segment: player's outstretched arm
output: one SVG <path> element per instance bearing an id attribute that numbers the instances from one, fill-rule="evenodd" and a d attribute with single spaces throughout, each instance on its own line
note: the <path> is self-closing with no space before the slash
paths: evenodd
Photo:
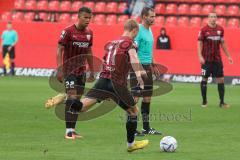
<path id="1" fill-rule="evenodd" d="M 138 84 L 139 82 L 140 88 L 144 89 L 142 88 L 144 88 L 144 83 L 142 79 L 142 75 L 143 77 L 147 77 L 147 76 L 146 72 L 140 64 L 138 59 L 136 49 L 131 49 L 128 51 L 130 58 L 130 62 L 132 66 L 134 72 L 135 72 L 137 78 Z"/>
<path id="2" fill-rule="evenodd" d="M 198 41 L 198 55 L 200 63 L 203 64 L 205 63 L 205 60 L 202 55 L 203 42 L 202 41 Z"/>
<path id="3" fill-rule="evenodd" d="M 229 52 L 226 44 L 224 40 L 221 41 L 221 46 L 224 52 L 227 57 L 230 64 L 233 64 L 233 61 Z"/>

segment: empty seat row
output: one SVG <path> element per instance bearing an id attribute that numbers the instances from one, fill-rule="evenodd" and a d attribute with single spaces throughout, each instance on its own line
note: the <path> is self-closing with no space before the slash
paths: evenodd
<path id="1" fill-rule="evenodd" d="M 188 26 L 197 27 L 205 25 L 208 23 L 208 18 L 203 18 L 203 19 L 199 17 L 195 17 L 191 18 L 183 16 L 178 18 L 174 16 L 170 16 L 166 18 L 164 16 L 160 16 L 156 18 L 155 23 L 156 24 L 160 25 L 173 26 Z M 239 27 L 239 19 L 235 18 L 231 18 L 227 20 L 226 18 L 219 18 L 217 22 L 217 24 L 218 24 L 224 27 L 236 28 Z"/>
<path id="2" fill-rule="evenodd" d="M 181 2 L 185 3 L 183 2 L 196 3 L 226 3 L 224 4 L 239 3 L 240 1 L 240 0 L 172 0 L 170 1 L 179 2 L 177 3 Z M 166 2 L 166 0 L 155 0 L 155 2 Z"/>
<path id="3" fill-rule="evenodd" d="M 95 24 L 101 25 L 105 24 L 109 25 L 118 24 L 123 24 L 129 17 L 125 15 L 116 16 L 115 14 L 111 14 L 107 16 L 103 14 L 97 14 L 93 17 L 92 22 Z M 16 12 L 12 14 L 11 12 L 7 12 L 3 14 L 2 15 L 2 20 L 7 21 L 13 20 L 14 21 L 33 21 L 33 20 L 35 16 L 35 12 L 25 12 L 27 13 L 20 12 Z M 77 20 L 78 16 L 77 14 L 72 14 L 64 13 L 62 14 L 56 14 L 56 20 L 59 22 L 69 23 L 70 22 L 74 22 Z M 51 14 L 46 13 L 44 12 L 40 12 L 39 15 L 40 19 L 41 19 L 44 21 L 48 21 L 51 15 Z"/>
<path id="4" fill-rule="evenodd" d="M 175 26 L 187 26 L 198 27 L 207 24 L 208 19 L 206 18 L 194 17 L 190 18 L 186 16 L 179 17 L 179 18 L 175 16 L 170 16 L 165 18 L 164 16 L 157 16 L 155 22 L 156 25 Z M 128 18 L 128 16 L 124 15 L 116 16 L 115 14 L 107 15 L 107 16 L 103 14 L 97 14 L 92 18 L 92 23 L 99 25 L 101 25 L 108 24 L 106 25 L 123 24 Z M 34 12 L 28 12 L 24 14 L 23 12 L 17 12 L 13 14 L 9 13 L 11 12 L 6 12 L 6 13 L 2 15 L 2 20 L 6 20 L 6 21 L 10 20 L 17 21 L 33 21 L 35 14 Z M 219 18 L 217 22 L 220 25 L 224 27 L 230 27 L 235 28 L 239 27 L 239 19 L 235 18 L 225 19 L 227 18 Z M 78 17 L 77 14 L 73 14 L 63 13 L 63 14 L 56 15 L 57 21 L 61 22 L 68 23 L 76 21 Z M 47 21 L 49 18 L 50 14 L 43 12 L 38 13 L 40 17 L 43 21 Z"/>
<path id="5" fill-rule="evenodd" d="M 239 15 L 239 6 L 237 5 L 228 5 L 230 6 L 222 5 L 218 5 L 204 4 L 206 5 L 194 4 L 191 5 L 187 4 L 182 4 L 178 5 L 174 3 L 171 3 L 166 5 L 162 3 L 160 3 L 155 6 L 155 10 L 157 14 L 177 14 L 194 15 L 198 15 L 200 14 L 205 15 L 213 11 L 220 15 L 225 15 L 234 16 Z"/>
<path id="6" fill-rule="evenodd" d="M 68 0 L 61 1 L 55 0 L 47 1 L 49 0 L 38 0 L 40 1 L 32 0 L 25 0 L 27 1 L 21 0 L 15 0 L 14 7 L 18 10 L 32 10 L 51 11 L 74 11 L 74 12 L 78 11 L 79 8 L 83 6 L 86 6 L 90 8 L 95 12 L 99 12 L 116 13 L 122 13 L 126 8 L 127 7 L 125 2 L 118 3 L 116 2 L 107 2 L 109 3 L 103 2 L 99 2 L 87 1 L 83 3 L 82 1 L 74 1 L 72 2 Z"/>

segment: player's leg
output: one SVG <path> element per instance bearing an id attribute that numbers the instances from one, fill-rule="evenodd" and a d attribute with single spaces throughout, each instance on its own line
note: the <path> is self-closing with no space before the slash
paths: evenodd
<path id="1" fill-rule="evenodd" d="M 138 103 L 139 99 L 141 96 L 141 90 L 139 86 L 138 85 L 137 79 L 135 74 L 132 69 L 130 72 L 130 83 L 131 93 L 134 97 L 135 102 Z M 138 136 L 146 136 L 136 129 L 136 131 L 135 135 Z"/>
<path id="2" fill-rule="evenodd" d="M 14 72 L 15 68 L 15 61 L 14 63 L 15 55 L 15 49 L 13 46 L 9 52 L 10 60 L 10 73 L 11 75 L 15 75 L 15 70 Z"/>
<path id="3" fill-rule="evenodd" d="M 74 76 L 76 77 L 75 88 L 73 89 L 76 89 L 73 94 L 69 94 L 74 97 L 70 98 L 72 99 L 79 105 L 80 105 L 79 102 L 80 104 L 80 99 L 82 95 L 84 92 L 85 85 L 86 79 L 86 74 L 81 74 L 83 75 Z M 78 119 L 78 114 L 73 113 L 71 116 L 72 116 L 71 128 L 72 130 L 73 135 L 77 138 L 81 138 L 81 136 L 75 131 L 77 119 Z M 67 98 L 66 105 L 68 100 Z M 78 107 L 80 106 L 75 106 Z M 71 101 L 70 103 L 72 103 Z"/>
<path id="4" fill-rule="evenodd" d="M 207 62 L 201 66 L 202 76 L 202 80 L 200 84 L 201 93 L 202 99 L 202 104 L 201 106 L 203 107 L 207 107 L 207 87 L 208 77 L 210 76 L 211 72 L 211 65 Z"/>
<path id="5" fill-rule="evenodd" d="M 9 48 L 7 46 L 3 46 L 2 49 L 3 59 L 4 59 L 8 51 L 7 49 Z M 3 74 L 5 77 L 6 73 L 7 73 L 5 64 L 3 64 L 3 69 L 2 67 L 3 71 Z"/>
<path id="6" fill-rule="evenodd" d="M 216 80 L 218 85 L 218 89 L 219 97 L 220 101 L 219 106 L 223 108 L 229 108 L 230 106 L 230 105 L 225 103 L 224 98 L 225 92 L 224 77 L 223 68 L 223 64 L 221 62 L 217 62 L 214 66 L 213 78 L 214 77 L 216 77 Z"/>
<path id="7" fill-rule="evenodd" d="M 72 75 L 68 75 L 65 79 L 65 86 L 67 97 L 65 105 L 65 115 L 66 133 L 65 138 L 68 139 L 82 138 L 81 137 L 81 136 L 77 134 L 75 130 L 77 118 L 78 118 L 78 114 L 75 110 L 79 109 L 80 105 L 81 107 L 80 98 L 83 92 L 85 83 L 80 83 L 82 82 L 78 79 L 84 78 L 81 76 L 79 76 L 71 74 Z"/>
<path id="8" fill-rule="evenodd" d="M 116 85 L 114 85 L 115 94 L 117 98 L 118 99 L 113 99 L 120 107 L 126 111 L 127 115 L 126 128 L 127 132 L 127 136 L 128 152 L 131 152 L 136 150 L 141 149 L 147 146 L 149 142 L 148 140 L 136 141 L 135 140 L 135 135 L 137 128 L 137 123 L 138 117 L 137 119 L 138 113 L 138 108 L 135 101 L 131 94 L 127 89 L 127 87 L 120 87 L 122 86 L 116 88 Z"/>
<path id="9" fill-rule="evenodd" d="M 141 113 L 142 117 L 143 127 L 142 133 L 144 134 L 161 135 L 161 132 L 158 131 L 153 128 L 150 127 L 150 111 L 151 97 L 153 93 L 153 85 L 152 70 L 150 65 L 143 65 L 143 67 L 147 73 L 148 76 L 145 78 L 143 78 L 144 82 L 144 89 L 141 93 L 143 98 L 141 105 Z"/>

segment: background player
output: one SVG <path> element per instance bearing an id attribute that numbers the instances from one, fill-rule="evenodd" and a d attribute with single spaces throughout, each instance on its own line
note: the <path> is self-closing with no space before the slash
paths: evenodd
<path id="1" fill-rule="evenodd" d="M 85 70 L 86 72 L 86 59 L 88 63 L 90 70 L 93 71 L 92 52 L 92 48 L 91 50 L 92 45 L 93 35 L 92 31 L 88 27 L 88 23 L 89 25 L 92 15 L 92 10 L 86 7 L 83 7 L 79 9 L 78 15 L 78 19 L 77 23 L 72 25 L 68 27 L 63 30 L 58 43 L 57 58 L 57 62 L 58 72 L 57 76 L 60 81 L 64 78 L 65 83 L 65 87 L 67 96 L 65 108 L 66 133 L 65 138 L 70 139 L 81 138 L 81 136 L 75 132 L 76 123 L 78 115 L 67 112 L 74 101 L 79 101 L 79 99 L 83 93 L 84 88 L 85 84 L 86 75 Z"/>
<path id="2" fill-rule="evenodd" d="M 74 100 L 71 107 L 69 111 L 73 113 L 80 112 L 78 111 L 84 112 L 88 110 L 91 106 L 103 100 L 110 98 L 116 102 L 119 106 L 127 112 L 128 116 L 126 124 L 127 134 L 128 147 L 128 151 L 131 152 L 138 149 L 144 148 L 148 144 L 148 140 L 134 141 L 135 132 L 137 127 L 137 119 L 138 109 L 135 101 L 131 94 L 128 90 L 127 85 L 127 79 L 130 66 L 132 66 L 133 70 L 137 77 L 137 81 L 142 89 L 144 86 L 143 81 L 141 76 L 145 77 L 147 74 L 146 73 L 139 64 L 136 51 L 136 46 L 133 40 L 138 32 L 138 25 L 136 21 L 129 19 L 124 25 L 124 32 L 122 36 L 117 40 L 112 41 L 105 45 L 105 53 L 103 67 L 102 71 L 100 73 L 100 77 L 92 89 L 87 93 L 86 97 L 80 101 L 82 102 Z"/>
<path id="3" fill-rule="evenodd" d="M 15 55 L 15 46 L 18 40 L 18 35 L 16 31 L 12 29 L 12 24 L 13 23 L 9 22 L 7 24 L 7 29 L 3 31 L 2 36 L 1 34 L 2 44 L 2 48 L 3 60 L 7 54 L 8 52 L 10 59 L 10 67 L 11 65 L 10 71 L 11 75 L 14 75 L 15 61 L 14 63 Z M 6 72 L 6 67 L 4 64 L 3 69 L 3 74 L 6 75 L 7 71 Z"/>
<path id="4" fill-rule="evenodd" d="M 221 46 L 224 52 L 227 57 L 230 64 L 234 63 L 233 62 L 233 61 L 225 43 L 224 38 L 224 29 L 220 26 L 216 24 L 217 18 L 217 14 L 213 12 L 208 14 L 208 24 L 204 27 L 201 30 L 199 34 L 198 41 L 198 55 L 200 62 L 202 66 L 202 76 L 203 76 L 201 84 L 201 92 L 203 101 L 202 103 L 202 107 L 207 107 L 207 81 L 209 76 L 216 77 L 216 78 L 218 85 L 218 89 L 220 101 L 219 107 L 227 108 L 231 106 L 227 104 L 224 101 L 224 92 L 225 94 L 224 80 L 223 65 L 221 56 L 220 51 L 220 46 Z"/>
<path id="5" fill-rule="evenodd" d="M 138 101 L 139 97 L 143 97 L 142 103 L 141 106 L 141 111 L 143 124 L 143 128 L 142 132 L 136 131 L 136 135 L 141 136 L 145 134 L 154 134 L 158 135 L 161 134 L 161 133 L 153 128 L 151 128 L 149 123 L 150 105 L 153 87 L 152 70 L 155 66 L 154 67 L 153 52 L 153 45 L 154 41 L 153 34 L 151 30 L 150 26 L 154 24 L 155 16 L 155 14 L 154 9 L 148 7 L 144 7 L 141 13 L 141 16 L 142 22 L 139 26 L 139 32 L 135 40 L 138 46 L 138 56 L 141 64 L 146 71 L 148 75 L 148 78 L 144 78 L 144 91 L 140 90 L 139 89 L 134 73 L 131 73 L 131 83 L 132 93 L 135 97 L 135 100 Z"/>

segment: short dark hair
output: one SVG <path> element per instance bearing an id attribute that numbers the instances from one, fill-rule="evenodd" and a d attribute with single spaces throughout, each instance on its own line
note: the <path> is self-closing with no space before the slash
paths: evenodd
<path id="1" fill-rule="evenodd" d="M 88 7 L 81 7 L 78 12 L 78 15 L 84 12 L 87 13 L 91 14 L 92 12 L 92 10 Z"/>
<path id="2" fill-rule="evenodd" d="M 141 12 L 141 18 L 143 18 L 143 16 L 148 16 L 149 15 L 149 11 L 155 12 L 154 11 L 154 9 L 150 7 L 144 7 Z"/>
<path id="3" fill-rule="evenodd" d="M 8 21 L 7 24 L 12 24 L 12 22 L 10 21 Z"/>

